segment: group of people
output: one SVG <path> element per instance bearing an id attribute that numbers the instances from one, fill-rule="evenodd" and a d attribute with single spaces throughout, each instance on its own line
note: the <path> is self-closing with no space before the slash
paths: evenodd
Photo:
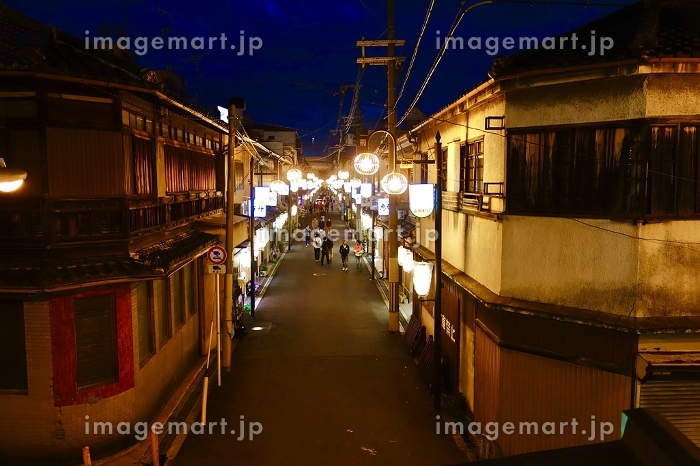
<path id="1" fill-rule="evenodd" d="M 333 248 L 334 244 L 329 234 L 331 225 L 331 220 L 322 216 L 320 220 L 315 216 L 308 226 L 304 229 L 306 247 L 312 246 L 314 250 L 314 257 L 316 262 L 322 265 L 325 263 L 331 264 L 333 257 Z M 348 257 L 350 253 L 350 247 L 345 239 L 339 249 L 343 271 L 348 271 Z M 364 248 L 362 242 L 356 241 L 353 247 L 353 252 L 356 259 L 356 269 L 361 272 L 361 260 L 364 253 Z"/>

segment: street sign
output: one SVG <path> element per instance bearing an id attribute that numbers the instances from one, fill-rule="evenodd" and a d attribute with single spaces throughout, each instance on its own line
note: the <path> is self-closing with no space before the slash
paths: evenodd
<path id="1" fill-rule="evenodd" d="M 224 265 L 218 265 L 208 264 L 207 267 L 207 271 L 208 273 L 219 274 L 225 274 L 226 272 L 226 266 Z"/>
<path id="2" fill-rule="evenodd" d="M 219 265 L 224 264 L 227 258 L 227 254 L 224 248 L 220 246 L 213 246 L 208 250 L 207 254 L 207 258 L 211 264 L 215 265 Z"/>

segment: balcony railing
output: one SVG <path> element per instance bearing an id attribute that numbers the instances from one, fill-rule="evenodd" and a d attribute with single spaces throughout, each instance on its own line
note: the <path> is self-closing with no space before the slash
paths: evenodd
<path id="1" fill-rule="evenodd" d="M 442 191 L 442 204 L 444 209 L 459 212 L 492 212 L 492 198 L 504 199 L 503 192 L 503 182 L 497 183 L 484 183 L 484 193 Z M 498 211 L 498 206 L 495 210 Z"/>
<path id="2" fill-rule="evenodd" d="M 18 247 L 24 245 L 33 247 L 112 240 L 126 240 L 132 235 L 153 229 L 161 229 L 199 217 L 215 214 L 223 209 L 223 196 L 217 192 L 180 194 L 158 199 L 149 198 L 54 199 L 36 198 L 23 198 L 7 199 L 0 203 L 0 245 Z"/>

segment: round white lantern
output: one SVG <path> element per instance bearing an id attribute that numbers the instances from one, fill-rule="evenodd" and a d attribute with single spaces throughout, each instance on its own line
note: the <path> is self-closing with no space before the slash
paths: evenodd
<path id="1" fill-rule="evenodd" d="M 357 188 L 361 186 L 362 182 L 360 179 L 354 178 L 350 180 L 350 184 L 352 188 Z"/>
<path id="2" fill-rule="evenodd" d="M 345 170 L 340 170 L 337 175 L 340 180 L 346 180 L 348 179 L 350 175 L 349 171 Z"/>
<path id="3" fill-rule="evenodd" d="M 302 177 L 303 176 L 302 171 L 296 168 L 291 168 L 293 169 L 288 170 L 286 175 L 288 180 L 291 182 L 295 182 L 299 181 Z"/>
<path id="4" fill-rule="evenodd" d="M 354 160 L 354 167 L 357 173 L 363 175 L 373 175 L 378 171 L 380 163 L 379 158 L 375 154 L 371 153 L 361 153 L 356 156 Z"/>
<path id="5" fill-rule="evenodd" d="M 391 194 L 401 194 L 406 191 L 408 186 L 408 182 L 407 178 L 402 174 L 397 172 L 393 172 L 388 174 L 381 180 L 381 184 L 382 188 L 386 193 Z"/>
<path id="6" fill-rule="evenodd" d="M 285 190 L 285 189 L 287 185 L 283 181 L 279 180 L 275 180 L 270 183 L 269 189 L 278 194 Z"/>

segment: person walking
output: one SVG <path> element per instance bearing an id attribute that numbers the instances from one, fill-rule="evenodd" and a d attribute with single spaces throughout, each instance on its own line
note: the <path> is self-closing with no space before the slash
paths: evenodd
<path id="1" fill-rule="evenodd" d="M 311 234 L 310 227 L 307 225 L 304 230 L 305 237 L 305 241 L 306 247 L 308 247 L 310 243 L 311 238 Z"/>
<path id="2" fill-rule="evenodd" d="M 320 261 L 321 251 L 321 247 L 322 249 L 323 242 L 321 238 L 320 233 L 316 232 L 313 240 L 313 244 L 315 261 L 318 262 Z"/>
<path id="3" fill-rule="evenodd" d="M 348 243 L 347 245 L 347 240 L 344 240 L 342 245 L 340 246 L 339 251 L 341 258 L 343 271 L 348 271 L 348 259 L 349 251 L 350 249 Z"/>
<path id="4" fill-rule="evenodd" d="M 311 229 L 313 230 L 319 227 L 319 221 L 317 217 L 314 217 L 312 220 L 311 225 Z"/>
<path id="5" fill-rule="evenodd" d="M 323 242 L 321 254 L 321 265 L 325 264 L 324 263 L 324 257 L 326 261 L 329 265 L 331 262 L 330 255 L 332 248 L 333 244 L 331 240 L 330 240 L 327 236 Z"/>
<path id="6" fill-rule="evenodd" d="M 362 244 L 360 241 L 356 241 L 353 250 L 355 255 L 356 261 L 356 267 L 357 271 L 361 271 L 361 260 L 364 253 L 364 249 Z"/>

